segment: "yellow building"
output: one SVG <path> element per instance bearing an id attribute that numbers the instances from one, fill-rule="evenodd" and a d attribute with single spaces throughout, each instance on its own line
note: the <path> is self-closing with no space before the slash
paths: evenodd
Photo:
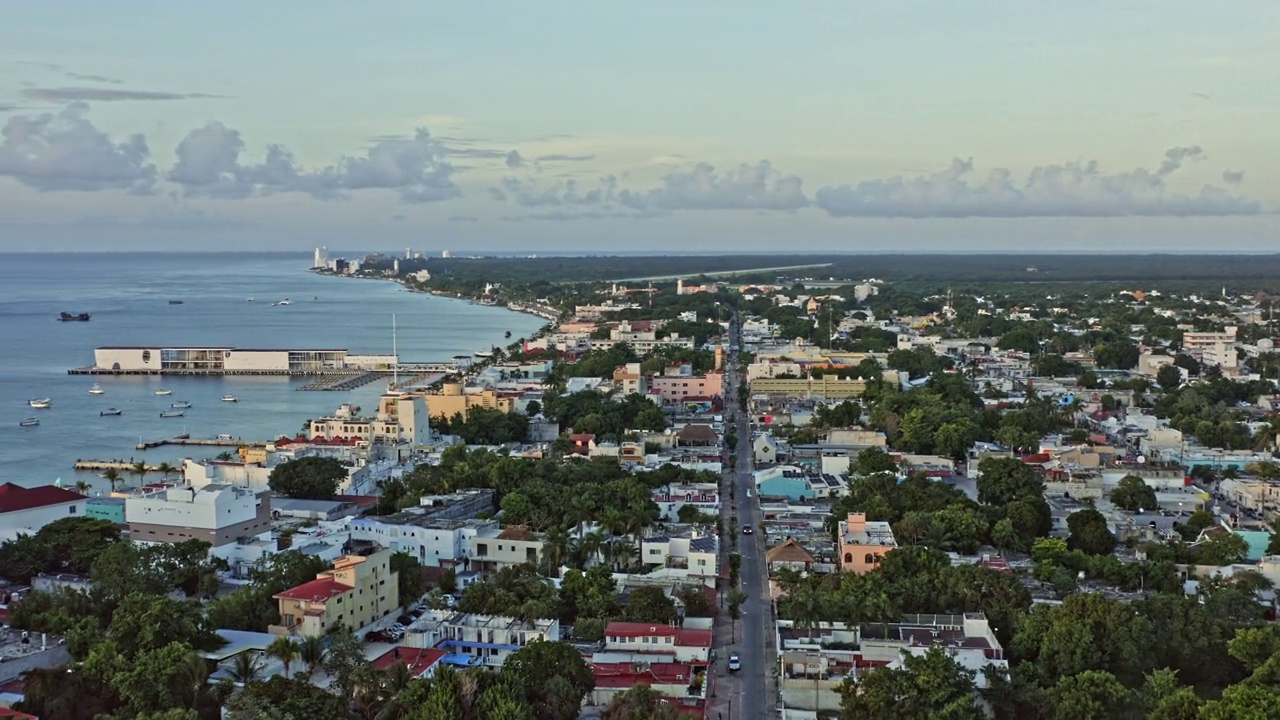
<path id="1" fill-rule="evenodd" d="M 498 410 L 504 413 L 510 413 L 513 407 L 513 398 L 502 396 L 492 389 L 487 389 L 473 393 L 464 393 L 462 385 L 458 383 L 446 383 L 439 394 L 431 394 L 426 397 L 430 418 L 443 417 L 448 420 L 459 414 L 465 419 L 469 410 L 478 407 Z"/>
<path id="2" fill-rule="evenodd" d="M 805 378 L 798 379 L 758 378 L 750 381 L 751 393 L 784 395 L 793 398 L 821 397 L 830 400 L 842 400 L 861 396 L 866 389 L 866 381 L 861 379 L 840 380 L 833 376 L 825 376 L 819 379 Z"/>
<path id="3" fill-rule="evenodd" d="M 367 556 L 349 555 L 336 560 L 332 569 L 318 574 L 316 579 L 273 596 L 279 603 L 280 624 L 268 627 L 269 632 L 279 635 L 293 634 L 311 637 L 322 637 L 333 628 L 340 625 L 352 630 L 360 629 L 399 610 L 398 574 L 389 568 L 391 551 L 383 550 Z"/>

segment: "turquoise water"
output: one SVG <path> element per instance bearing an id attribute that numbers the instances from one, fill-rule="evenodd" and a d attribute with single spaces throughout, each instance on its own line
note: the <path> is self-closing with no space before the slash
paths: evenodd
<path id="1" fill-rule="evenodd" d="M 185 430 L 196 438 L 224 434 L 259 440 L 297 432 L 310 417 L 331 413 L 340 402 L 353 402 L 369 408 L 384 388 L 379 382 L 348 392 L 297 392 L 305 380 L 286 378 L 163 378 L 66 375 L 67 369 L 92 365 L 95 345 L 224 346 L 251 348 L 345 348 L 354 353 L 391 353 L 393 313 L 396 319 L 399 354 L 404 361 L 441 361 L 498 345 L 535 333 L 545 322 L 535 317 L 462 301 L 406 292 L 396 283 L 322 276 L 309 273 L 310 255 L 137 254 L 51 255 L 0 255 L 0 481 L 30 485 L 82 479 L 101 484 L 95 474 L 72 471 L 75 459 L 145 459 L 150 463 L 213 455 L 219 451 L 175 446 L 142 453 L 133 449 L 138 440 L 170 437 Z M 193 403 L 183 418 L 161 419 L 158 414 L 179 400 Z M 56 321 L 61 311 L 92 313 L 90 323 Z M 52 409 L 32 410 L 26 403 L 33 397 L 51 397 Z M 101 417 L 98 413 L 109 406 L 124 410 L 122 417 Z M 18 427 L 28 415 L 41 418 L 38 428 Z M 95 380 L 107 391 L 102 396 L 87 394 Z M 221 403 L 223 394 L 237 395 L 238 403 Z M 171 397 L 153 395 L 158 388 L 172 389 Z M 294 304 L 274 307 L 270 303 L 287 298 Z"/>

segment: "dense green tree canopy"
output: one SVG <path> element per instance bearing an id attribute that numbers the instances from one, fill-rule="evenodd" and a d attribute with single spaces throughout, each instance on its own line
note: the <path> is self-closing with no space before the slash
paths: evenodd
<path id="1" fill-rule="evenodd" d="M 269 477 L 269 485 L 272 490 L 292 498 L 305 499 L 329 499 L 335 494 L 339 485 L 348 475 L 348 470 L 341 462 L 333 458 L 309 456 L 282 463 L 273 468 Z"/>

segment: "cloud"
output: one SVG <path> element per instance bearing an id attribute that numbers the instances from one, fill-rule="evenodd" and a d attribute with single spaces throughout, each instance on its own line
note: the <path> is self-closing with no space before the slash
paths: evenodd
<path id="1" fill-rule="evenodd" d="M 534 161 L 539 162 L 583 162 L 593 160 L 596 156 L 593 154 L 578 155 L 556 154 L 550 154 L 537 157 Z"/>
<path id="2" fill-rule="evenodd" d="M 979 180 L 971 180 L 973 160 L 954 159 L 950 167 L 938 173 L 911 178 L 894 177 L 821 188 L 815 195 L 815 204 L 833 217 L 928 218 L 986 217 L 999 218 L 1034 217 L 1210 216 L 1257 214 L 1260 210 L 1258 202 L 1206 184 L 1197 194 L 1182 194 L 1169 190 L 1164 179 L 1187 161 L 1203 157 L 1200 147 L 1170 149 L 1156 173 L 1143 168 L 1106 174 L 1095 161 L 1037 167 L 1020 183 L 1008 169 L 996 168 Z"/>
<path id="3" fill-rule="evenodd" d="M 493 200 L 500 202 L 505 202 L 508 198 L 506 192 L 497 187 L 491 187 L 487 190 L 490 196 Z"/>
<path id="4" fill-rule="evenodd" d="M 607 176 L 598 180 L 595 187 L 584 191 L 576 180 L 570 179 L 544 187 L 533 181 L 520 179 L 509 175 L 502 182 L 502 188 L 490 188 L 490 194 L 494 199 L 503 200 L 510 196 L 516 204 L 525 207 L 537 207 L 571 205 L 582 205 L 597 206 L 612 202 L 615 198 L 617 183 L 615 176 Z"/>
<path id="5" fill-rule="evenodd" d="M 141 134 L 132 135 L 121 142 L 115 142 L 86 118 L 88 105 L 73 102 L 56 113 L 11 117 L 0 131 L 0 175 L 11 177 L 28 186 L 41 191 L 87 191 L 122 190 L 137 194 L 151 194 L 157 175 L 146 140 Z"/>
<path id="6" fill-rule="evenodd" d="M 459 197 L 462 193 L 453 180 L 456 169 L 444 160 L 445 151 L 426 129 L 419 129 L 412 138 L 383 140 L 373 145 L 362 156 L 345 156 L 323 169 L 312 171 L 301 168 L 290 151 L 282 145 L 269 145 L 262 163 L 248 166 L 239 161 L 246 146 L 239 132 L 217 121 L 211 121 L 204 126 L 190 132 L 179 144 L 176 151 L 177 161 L 165 178 L 182 185 L 186 195 L 233 199 L 292 192 L 305 193 L 322 200 L 345 199 L 354 191 L 373 189 L 396 190 L 405 203 L 428 203 Z"/>
<path id="7" fill-rule="evenodd" d="M 1165 158 L 1156 174 L 1160 176 L 1171 174 L 1181 168 L 1185 162 L 1206 159 L 1203 151 L 1198 145 L 1189 147 L 1175 147 L 1166 151 Z"/>
<path id="8" fill-rule="evenodd" d="M 21 94 L 27 99 L 52 102 L 133 101 L 156 101 L 194 99 L 218 99 L 226 96 L 201 93 L 181 93 L 129 90 L 105 88 L 73 87 L 47 88 L 34 87 L 22 90 Z"/>
<path id="9" fill-rule="evenodd" d="M 524 160 L 519 152 L 513 149 L 508 152 L 505 157 L 505 164 L 507 168 L 512 169 L 519 168 L 524 165 Z"/>
<path id="10" fill-rule="evenodd" d="M 718 173 L 710 163 L 699 163 L 687 171 L 673 171 L 664 176 L 660 187 L 641 192 L 626 190 L 619 193 L 618 199 L 624 205 L 639 211 L 712 210 L 755 210 L 794 211 L 809 205 L 809 200 L 803 192 L 801 177 L 780 174 L 768 161 L 761 161 L 754 166 L 743 164 L 728 173 Z"/>
<path id="11" fill-rule="evenodd" d="M 453 215 L 448 218 L 448 222 L 463 223 L 473 223 L 479 221 L 478 217 L 467 215 Z"/>
<path id="12" fill-rule="evenodd" d="M 1228 169 L 1223 171 L 1222 178 L 1225 184 L 1235 186 L 1241 184 L 1244 179 L 1244 171 L 1233 171 Z"/>
<path id="13" fill-rule="evenodd" d="M 390 217 L 391 222 L 403 222 L 407 220 L 406 216 L 402 214 L 395 214 Z"/>
<path id="14" fill-rule="evenodd" d="M 89 74 L 83 74 L 72 72 L 67 72 L 66 76 L 73 79 L 84 81 L 118 85 L 123 84 L 122 80 L 99 75 Z"/>
<path id="15" fill-rule="evenodd" d="M 5 103 L 0 103 L 0 112 L 9 112 L 18 110 L 23 108 L 17 104 Z"/>

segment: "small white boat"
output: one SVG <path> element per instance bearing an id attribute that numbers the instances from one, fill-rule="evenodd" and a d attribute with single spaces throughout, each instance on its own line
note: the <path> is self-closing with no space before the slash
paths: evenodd
<path id="1" fill-rule="evenodd" d="M 160 418 L 169 418 L 182 417 L 185 415 L 185 411 L 179 410 L 172 410 L 170 411 L 165 411 L 160 413 Z"/>
<path id="2" fill-rule="evenodd" d="M 252 297 L 250 297 L 246 299 L 246 302 L 254 302 L 255 299 Z"/>
<path id="3" fill-rule="evenodd" d="M 46 409 L 50 408 L 52 403 L 51 399 L 46 397 L 47 398 L 39 398 L 31 399 L 28 403 L 30 407 L 40 409 Z"/>
<path id="4" fill-rule="evenodd" d="M 155 390 L 154 394 L 158 396 L 168 396 L 172 394 L 172 391 L 168 389 Z"/>
<path id="5" fill-rule="evenodd" d="M 89 394 L 96 395 L 101 395 L 105 393 L 99 384 L 95 383 L 89 390 Z"/>
<path id="6" fill-rule="evenodd" d="M 118 416 L 122 415 L 122 410 L 115 408 L 109 408 L 105 410 L 100 412 L 100 416 Z"/>
<path id="7" fill-rule="evenodd" d="M 40 423 L 39 419 L 35 417 L 29 417 L 22 420 L 19 424 L 23 427 L 27 427 L 38 426 Z"/>
<path id="8" fill-rule="evenodd" d="M 171 404 L 171 408 L 176 409 L 186 409 L 192 407 L 192 403 L 188 401 L 179 401 Z"/>
<path id="9" fill-rule="evenodd" d="M 238 402 L 238 398 L 235 396 L 230 394 L 226 394 L 221 397 L 222 402 Z"/>
<path id="10" fill-rule="evenodd" d="M 293 305 L 292 301 L 288 299 L 284 299 L 273 304 L 280 306 L 284 306 Z"/>

